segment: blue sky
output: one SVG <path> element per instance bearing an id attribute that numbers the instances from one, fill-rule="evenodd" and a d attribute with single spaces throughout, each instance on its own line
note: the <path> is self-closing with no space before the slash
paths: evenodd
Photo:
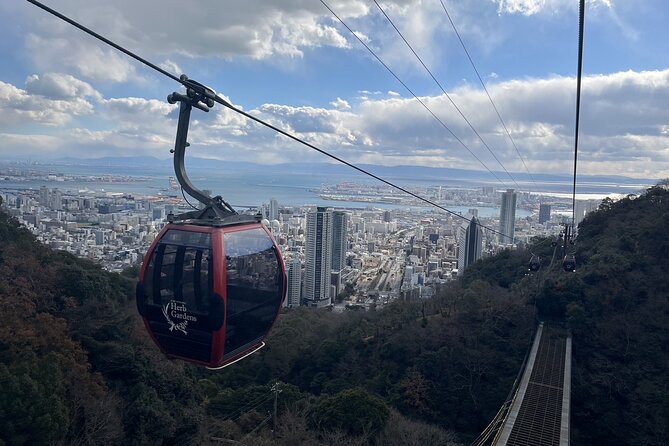
<path id="1" fill-rule="evenodd" d="M 502 168 L 412 54 L 372 0 L 325 1 L 468 147 L 459 143 L 391 76 L 318 0 L 234 1 L 198 0 L 185 4 L 174 0 L 113 1 L 89 0 L 45 0 L 47 4 L 177 74 L 183 73 L 212 87 L 236 105 L 352 162 L 385 165 L 420 165 L 485 170 L 468 149 L 494 172 Z M 179 86 L 21 0 L 0 3 L 0 60 L 0 158 L 91 157 L 145 155 L 168 158 L 176 125 L 174 109 L 163 98 Z M 531 173 L 569 173 L 572 166 L 574 122 L 578 0 L 443 0 Z M 669 4 L 660 0 L 593 0 L 587 2 L 585 52 L 579 173 L 655 178 L 669 177 L 669 30 Z M 506 169 L 513 173 L 526 170 L 504 131 L 458 41 L 439 0 L 378 2 L 418 53 Z M 219 107 L 209 114 L 194 114 L 191 155 L 271 164 L 295 161 L 328 162 L 323 157 Z"/>

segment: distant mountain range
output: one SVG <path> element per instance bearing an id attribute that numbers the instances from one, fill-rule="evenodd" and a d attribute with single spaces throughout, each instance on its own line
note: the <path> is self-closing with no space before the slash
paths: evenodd
<path id="1" fill-rule="evenodd" d="M 329 163 L 289 163 L 268 165 L 248 162 L 230 161 L 189 157 L 186 161 L 186 168 L 191 169 L 211 169 L 253 173 L 255 174 L 264 172 L 281 173 L 307 172 L 316 175 L 349 175 L 355 171 L 349 167 L 341 164 Z M 388 166 L 360 164 L 357 166 L 378 176 L 398 180 L 405 179 L 409 180 L 419 178 L 426 180 L 474 181 L 479 180 L 486 183 L 495 183 L 488 172 L 473 170 L 416 166 Z M 67 157 L 46 161 L 38 161 L 42 165 L 71 165 L 105 167 L 120 167 L 145 168 L 151 171 L 172 171 L 173 160 L 144 156 L 136 157 L 109 157 L 84 159 Z M 617 175 L 578 175 L 578 183 L 609 183 L 617 185 L 652 185 L 657 183 L 659 179 L 645 178 L 634 178 Z M 525 172 L 510 172 L 514 179 L 518 182 L 531 184 L 532 180 L 544 183 L 571 183 L 572 177 L 566 174 L 533 173 L 532 178 Z M 514 184 L 505 172 L 493 172 L 510 187 Z"/>

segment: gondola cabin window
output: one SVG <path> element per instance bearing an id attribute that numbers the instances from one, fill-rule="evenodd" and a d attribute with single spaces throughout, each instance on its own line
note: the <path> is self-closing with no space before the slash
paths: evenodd
<path id="1" fill-rule="evenodd" d="M 213 284 L 211 249 L 211 235 L 207 233 L 199 233 L 174 230 L 169 230 L 161 240 L 152 257 L 147 272 L 147 277 L 153 278 L 146 283 L 146 292 L 150 304 L 163 305 L 170 301 L 182 302 L 189 311 L 205 315 L 208 311 L 212 294 Z"/>
<path id="2" fill-rule="evenodd" d="M 224 235 L 227 287 L 226 286 L 227 305 L 225 357 L 228 357 L 256 343 L 265 336 L 271 327 L 281 304 L 282 294 L 282 280 L 277 253 L 271 237 L 261 228 L 250 230 L 229 232 Z"/>

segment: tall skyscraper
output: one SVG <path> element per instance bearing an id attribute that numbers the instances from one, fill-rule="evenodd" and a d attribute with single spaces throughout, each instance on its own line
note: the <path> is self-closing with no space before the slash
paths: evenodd
<path id="1" fill-rule="evenodd" d="M 276 199 L 272 198 L 270 201 L 269 205 L 268 214 L 268 219 L 271 220 L 278 220 L 279 212 L 279 207 L 278 202 Z"/>
<path id="2" fill-rule="evenodd" d="M 303 297 L 307 305 L 319 307 L 329 306 L 331 302 L 329 289 L 330 285 L 332 237 L 332 209 L 324 207 L 317 207 L 316 211 L 312 211 L 307 214 L 304 291 Z"/>
<path id="3" fill-rule="evenodd" d="M 302 283 L 301 272 L 301 264 L 299 256 L 294 256 L 290 261 L 288 265 L 286 306 L 291 308 L 300 306 L 301 300 L 301 287 Z"/>
<path id="4" fill-rule="evenodd" d="M 550 220 L 551 210 L 551 205 L 547 204 L 540 204 L 539 217 L 539 224 L 542 224 Z"/>
<path id="5" fill-rule="evenodd" d="M 578 226 L 584 219 L 587 214 L 593 211 L 596 211 L 598 207 L 601 203 L 601 200 L 577 200 L 575 204 L 575 210 L 574 214 L 575 218 L 575 225 Z"/>
<path id="6" fill-rule="evenodd" d="M 45 186 L 41 186 L 40 188 L 39 197 L 39 201 L 42 206 L 48 206 L 51 204 L 49 203 L 50 197 L 50 190 Z"/>
<path id="7" fill-rule="evenodd" d="M 483 234 L 478 219 L 472 216 L 469 222 L 463 222 L 458 231 L 458 274 L 462 274 L 465 268 L 477 260 L 481 258 Z"/>
<path id="8" fill-rule="evenodd" d="M 499 240 L 499 244 L 512 244 L 514 239 L 515 229 L 516 194 L 513 189 L 507 189 L 507 191 L 502 193 L 501 200 L 500 220 L 499 233 L 500 231 Z"/>
<path id="9" fill-rule="evenodd" d="M 343 211 L 334 211 L 332 214 L 332 258 L 331 267 L 333 271 L 340 271 L 344 268 L 346 263 L 347 241 L 348 241 L 347 232 L 348 214 Z"/>
<path id="10" fill-rule="evenodd" d="M 51 209 L 56 210 L 62 210 L 62 194 L 60 190 L 58 189 L 53 189 L 50 196 L 50 205 Z"/>

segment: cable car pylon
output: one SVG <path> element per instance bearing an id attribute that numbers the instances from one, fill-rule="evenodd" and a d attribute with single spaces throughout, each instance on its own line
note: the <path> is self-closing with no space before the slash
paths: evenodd
<path id="1" fill-rule="evenodd" d="M 271 233 L 261 222 L 261 216 L 239 214 L 220 196 L 212 197 L 192 185 L 185 169 L 185 151 L 188 146 L 187 137 L 191 111 L 193 107 L 206 112 L 215 104 L 216 93 L 211 89 L 182 75 L 180 80 L 186 87 L 186 94 L 173 92 L 167 99 L 170 104 L 180 103 L 179 117 L 174 151 L 174 167 L 177 180 L 186 193 L 204 205 L 203 209 L 168 216 L 168 221 L 147 252 L 141 270 L 136 292 L 137 308 L 152 339 L 166 356 L 213 368 L 221 368 L 243 359 L 264 346 L 264 340 L 276 319 L 285 299 L 286 287 L 285 267 L 281 253 Z"/>

